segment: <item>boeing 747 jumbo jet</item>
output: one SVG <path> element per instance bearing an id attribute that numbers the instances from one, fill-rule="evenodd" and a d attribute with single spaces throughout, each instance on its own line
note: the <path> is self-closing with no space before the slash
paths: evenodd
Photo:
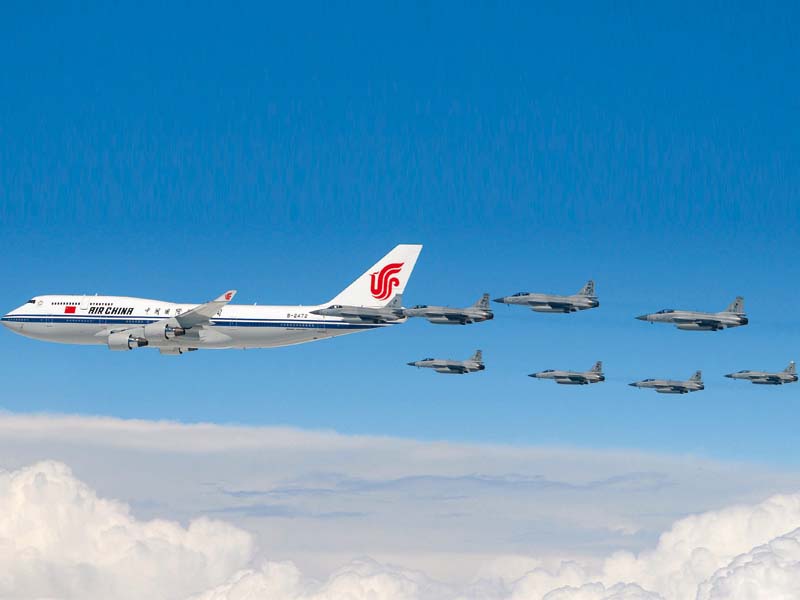
<path id="1" fill-rule="evenodd" d="M 229 305 L 237 290 L 232 290 L 205 304 L 183 304 L 132 297 L 72 295 L 39 295 L 2 317 L 2 324 L 16 333 L 31 338 L 59 343 L 105 345 L 111 350 L 126 351 L 146 346 L 157 347 L 162 354 L 175 355 L 199 349 L 264 348 L 298 344 L 406 322 L 401 310 L 397 319 L 371 321 L 314 313 L 332 305 L 382 309 L 403 293 L 421 250 L 422 245 L 398 245 L 333 299 L 320 305 L 302 306 Z"/>

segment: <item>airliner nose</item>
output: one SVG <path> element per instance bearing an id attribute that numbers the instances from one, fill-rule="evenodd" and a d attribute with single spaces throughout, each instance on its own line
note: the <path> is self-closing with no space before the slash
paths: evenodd
<path id="1" fill-rule="evenodd" d="M 647 321 L 648 320 L 648 316 L 646 313 L 645 315 L 642 315 L 635 317 L 637 320 Z"/>

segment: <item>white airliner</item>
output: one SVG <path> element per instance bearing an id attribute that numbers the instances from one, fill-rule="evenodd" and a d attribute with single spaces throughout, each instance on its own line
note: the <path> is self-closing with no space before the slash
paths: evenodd
<path id="1" fill-rule="evenodd" d="M 311 311 L 335 305 L 376 308 L 384 307 L 403 292 L 422 248 L 422 245 L 398 245 L 338 295 L 327 303 L 309 306 L 265 306 L 229 304 L 237 290 L 232 290 L 205 304 L 182 304 L 133 297 L 73 295 L 53 295 L 37 296 L 1 318 L 3 325 L 22 336 L 57 343 L 107 345 L 110 350 L 125 351 L 144 346 L 157 347 L 162 354 L 174 355 L 199 349 L 256 348 L 276 347 L 303 343 L 405 322 L 405 317 L 385 322 L 370 322 L 316 314 Z"/>

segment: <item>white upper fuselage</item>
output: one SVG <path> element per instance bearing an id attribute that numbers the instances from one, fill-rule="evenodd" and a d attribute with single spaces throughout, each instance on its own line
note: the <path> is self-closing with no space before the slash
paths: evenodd
<path id="1" fill-rule="evenodd" d="M 71 344 L 90 344 L 105 345 L 111 333 L 169 319 L 193 309 L 198 304 L 185 304 L 140 298 L 118 296 L 46 295 L 36 297 L 2 317 L 2 324 L 19 335 L 41 340 Z M 188 330 L 185 336 L 168 340 L 151 340 L 149 345 L 165 349 L 214 348 L 265 348 L 296 344 L 386 326 L 382 324 L 350 323 L 341 318 L 310 314 L 321 306 L 264 306 L 227 304 L 205 326 Z"/>

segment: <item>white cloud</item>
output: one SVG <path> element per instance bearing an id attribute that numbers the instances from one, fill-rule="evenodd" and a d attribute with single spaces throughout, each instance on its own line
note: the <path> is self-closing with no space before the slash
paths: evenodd
<path id="1" fill-rule="evenodd" d="M 194 520 L 185 528 L 173 522 L 158 520 L 143 522 L 132 518 L 125 504 L 99 498 L 94 491 L 74 477 L 67 466 L 55 462 L 43 462 L 12 472 L 0 473 L 0 598 L 78 598 L 83 599 L 176 598 L 221 582 L 234 570 L 245 565 L 253 553 L 250 534 L 222 522 L 205 519 Z"/>
<path id="2" fill-rule="evenodd" d="M 798 474 L 688 457 L 651 456 L 637 453 L 433 443 L 265 427 L 237 427 L 69 417 L 0 415 L 0 456 L 8 472 L 0 473 L 0 598 L 196 598 L 202 600 L 373 600 L 403 598 L 419 600 L 726 600 L 800 598 L 800 495 L 774 492 L 800 489 Z M 35 461 L 48 457 L 65 460 L 96 492 L 60 463 Z M 128 505 L 102 497 L 124 498 Z"/>

